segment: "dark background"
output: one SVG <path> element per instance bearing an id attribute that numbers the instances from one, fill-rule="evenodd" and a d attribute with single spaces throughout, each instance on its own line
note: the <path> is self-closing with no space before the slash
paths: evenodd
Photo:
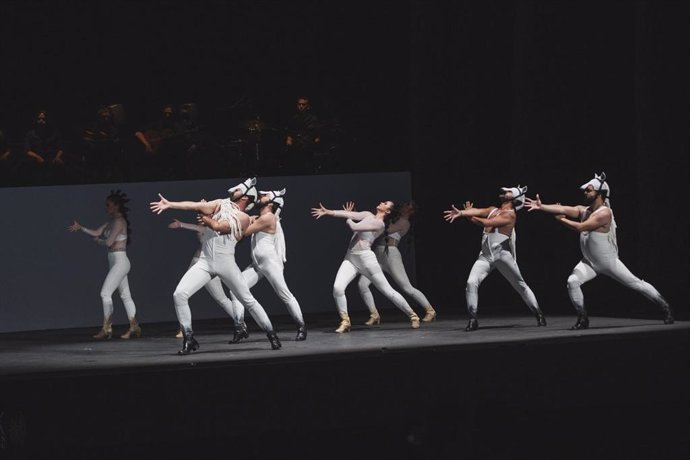
<path id="1" fill-rule="evenodd" d="M 123 103 L 130 125 L 137 126 L 156 118 L 163 103 L 198 102 L 204 122 L 220 136 L 256 114 L 280 127 L 291 114 L 296 97 L 308 94 L 317 113 L 325 119 L 340 121 L 350 142 L 343 170 L 411 170 L 414 196 L 421 206 L 416 232 L 418 284 L 440 311 L 464 309 L 464 281 L 479 249 L 479 230 L 463 221 L 450 226 L 441 220 L 442 210 L 471 198 L 480 207 L 495 202 L 498 186 L 527 185 L 549 202 L 577 203 L 582 197 L 577 187 L 602 170 L 609 175 L 622 259 L 634 273 L 656 285 L 683 317 L 688 311 L 682 288 L 688 276 L 687 212 L 684 207 L 688 179 L 687 156 L 688 7 L 686 2 L 604 1 L 393 1 L 374 2 L 268 1 L 4 2 L 1 7 L 0 47 L 4 72 L 0 92 L 0 123 L 13 142 L 21 139 L 37 108 L 48 108 L 67 138 L 75 136 L 100 104 Z M 518 258 L 524 274 L 547 313 L 572 313 L 564 283 L 579 257 L 577 237 L 545 215 L 522 213 L 518 225 Z M 656 315 L 655 307 L 642 297 L 612 283 L 596 279 L 584 289 L 591 314 Z M 504 281 L 495 275 L 486 280 L 481 293 L 482 311 L 526 311 Z"/>

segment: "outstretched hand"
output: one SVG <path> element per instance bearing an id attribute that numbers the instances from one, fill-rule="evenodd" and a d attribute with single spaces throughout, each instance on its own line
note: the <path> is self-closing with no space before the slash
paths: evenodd
<path id="1" fill-rule="evenodd" d="M 527 208 L 528 212 L 541 209 L 542 203 L 539 194 L 536 194 L 536 198 L 535 199 L 531 199 L 527 197 L 525 197 L 525 202 L 524 206 Z"/>
<path id="2" fill-rule="evenodd" d="M 461 210 L 457 209 L 453 203 L 451 210 L 448 210 L 444 211 L 444 218 L 447 222 L 452 223 L 456 219 L 461 216 Z"/>
<path id="3" fill-rule="evenodd" d="M 168 228 L 173 229 L 177 229 L 181 228 L 181 223 L 179 220 L 175 219 L 173 219 L 173 223 L 172 221 L 168 226 Z"/>
<path id="4" fill-rule="evenodd" d="M 329 210 L 328 209 L 324 207 L 322 203 L 319 203 L 319 208 L 312 208 L 311 211 L 311 215 L 317 219 L 317 220 L 321 217 L 327 214 Z"/>
<path id="5" fill-rule="evenodd" d="M 463 205 L 463 209 L 466 210 L 472 209 L 474 207 L 472 202 L 468 200 Z"/>
<path id="6" fill-rule="evenodd" d="M 73 224 L 69 226 L 68 227 L 68 231 L 72 232 L 76 232 L 81 230 L 82 228 L 81 224 L 80 224 L 75 220 Z"/>
<path id="7" fill-rule="evenodd" d="M 158 196 L 160 197 L 160 201 L 150 203 L 150 207 L 151 211 L 160 214 L 165 210 L 170 208 L 170 204 L 168 200 L 166 199 L 159 193 Z"/>
<path id="8" fill-rule="evenodd" d="M 354 211 L 355 207 L 355 203 L 353 201 L 349 201 L 344 205 L 343 206 L 343 210 L 350 212 Z"/>

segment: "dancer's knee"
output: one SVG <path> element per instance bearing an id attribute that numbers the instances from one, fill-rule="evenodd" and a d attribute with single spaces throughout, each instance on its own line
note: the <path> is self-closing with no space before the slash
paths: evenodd
<path id="1" fill-rule="evenodd" d="M 173 296 L 175 305 L 176 304 L 184 304 L 188 302 L 189 296 L 188 292 L 182 289 L 178 288 L 174 291 Z"/>
<path id="2" fill-rule="evenodd" d="M 579 289 L 583 283 L 582 282 L 576 275 L 570 275 L 567 280 L 567 286 L 568 290 L 572 290 Z"/>

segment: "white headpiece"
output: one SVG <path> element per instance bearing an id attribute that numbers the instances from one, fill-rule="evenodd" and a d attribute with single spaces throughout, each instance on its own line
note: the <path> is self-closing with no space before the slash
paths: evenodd
<path id="1" fill-rule="evenodd" d="M 586 183 L 580 186 L 581 189 L 584 190 L 591 185 L 596 192 L 600 192 L 605 191 L 605 197 L 607 200 L 610 196 L 610 188 L 608 182 L 606 182 L 606 175 L 604 171 L 599 175 L 595 174 L 595 177 Z"/>
<path id="2" fill-rule="evenodd" d="M 512 192 L 512 197 L 513 205 L 516 211 L 521 209 L 524 205 L 525 195 L 527 191 L 527 186 L 523 187 L 519 185 L 516 187 L 501 187 L 501 190 L 505 192 Z"/>
<path id="3" fill-rule="evenodd" d="M 279 215 L 281 210 L 284 205 L 284 200 L 283 196 L 287 193 L 285 188 L 278 191 L 260 191 L 259 193 L 262 195 L 267 195 L 269 198 L 269 202 L 274 204 L 273 209 L 274 214 Z"/>
<path id="4" fill-rule="evenodd" d="M 258 195 L 255 185 L 256 183 L 256 177 L 250 178 L 239 184 L 227 190 L 231 196 L 234 191 L 239 190 L 243 192 L 243 196 L 248 196 L 253 198 L 253 201 L 246 206 L 245 210 L 247 211 L 251 210 L 254 206 L 254 202 L 256 202 Z"/>

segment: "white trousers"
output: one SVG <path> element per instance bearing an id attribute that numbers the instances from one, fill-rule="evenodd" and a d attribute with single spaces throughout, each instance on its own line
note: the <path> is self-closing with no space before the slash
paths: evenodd
<path id="1" fill-rule="evenodd" d="M 222 282 L 218 276 L 214 276 L 209 282 L 204 285 L 204 287 L 209 294 L 223 309 L 227 314 L 235 320 L 233 305 L 232 301 L 227 296 L 222 286 Z M 194 266 L 199 259 L 199 257 L 194 257 L 191 262 L 188 268 Z"/>
<path id="2" fill-rule="evenodd" d="M 255 320 L 264 331 L 269 332 L 273 331 L 272 325 L 264 309 L 252 295 L 235 260 L 234 253 L 214 254 L 213 258 L 207 258 L 204 253 L 199 260 L 189 268 L 178 284 L 173 295 L 176 312 L 182 331 L 191 331 L 191 312 L 188 301 L 190 297 L 207 284 L 217 275 L 231 292 L 236 296 L 243 307 L 247 309 Z M 233 316 L 233 320 L 237 322 L 230 307 L 229 315 Z"/>
<path id="3" fill-rule="evenodd" d="M 467 281 L 466 292 L 466 299 L 468 311 L 471 317 L 476 317 L 478 309 L 478 290 L 480 285 L 483 281 L 495 267 L 519 294 L 523 300 L 534 314 L 540 313 L 540 310 L 536 298 L 533 292 L 526 283 L 521 274 L 518 266 L 511 252 L 505 249 L 494 249 L 492 256 L 485 256 L 482 252 L 474 264 Z"/>
<path id="4" fill-rule="evenodd" d="M 652 301 L 663 308 L 667 307 L 668 304 L 658 291 L 649 283 L 636 277 L 618 258 L 608 257 L 598 263 L 594 263 L 583 260 L 578 263 L 573 270 L 567 281 L 568 292 L 571 300 L 578 314 L 586 314 L 584 303 L 584 296 L 580 286 L 591 280 L 601 273 L 617 281 L 627 287 L 639 292 Z"/>
<path id="5" fill-rule="evenodd" d="M 384 275 L 375 255 L 372 250 L 364 250 L 362 251 L 349 251 L 346 256 L 337 272 L 333 288 L 333 294 L 338 310 L 341 315 L 347 315 L 347 302 L 345 293 L 345 289 L 349 284 L 358 274 L 366 278 L 385 296 L 409 317 L 415 314 L 407 302 L 401 294 L 394 290 Z"/>
<path id="6" fill-rule="evenodd" d="M 129 320 L 134 320 L 136 313 L 136 307 L 131 295 L 127 275 L 132 267 L 125 251 L 116 251 L 114 252 L 108 252 L 109 271 L 105 279 L 101 289 L 100 294 L 102 301 L 104 316 L 105 320 L 111 318 L 113 314 L 113 303 L 112 296 L 117 288 L 121 299 L 123 303 Z"/>
<path id="7" fill-rule="evenodd" d="M 411 297 L 419 306 L 424 307 L 431 305 L 425 295 L 411 284 L 406 272 L 399 249 L 394 246 L 388 246 L 388 254 L 386 254 L 385 246 L 377 245 L 374 249 L 377 260 L 384 273 L 388 273 L 396 284 L 403 292 Z M 376 311 L 374 298 L 370 290 L 371 280 L 361 275 L 358 284 L 360 293 L 366 305 L 372 313 Z"/>
<path id="8" fill-rule="evenodd" d="M 299 326 L 304 326 L 304 322 L 301 310 L 298 302 L 287 286 L 284 276 L 284 265 L 276 260 L 261 258 L 258 264 L 253 264 L 246 268 L 242 273 L 244 279 L 250 289 L 256 285 L 261 279 L 265 277 L 271 285 L 276 294 L 286 306 L 294 322 Z M 231 292 L 233 310 L 239 324 L 244 321 L 244 310 L 241 304 L 235 296 Z"/>

